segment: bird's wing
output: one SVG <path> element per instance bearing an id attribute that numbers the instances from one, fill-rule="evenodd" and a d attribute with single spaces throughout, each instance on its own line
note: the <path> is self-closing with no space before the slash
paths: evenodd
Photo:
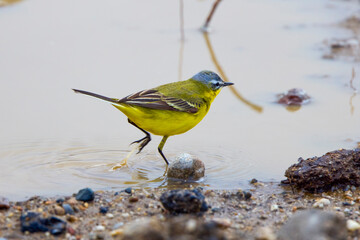
<path id="1" fill-rule="evenodd" d="M 181 111 L 181 112 L 196 113 L 199 107 L 199 104 L 190 102 L 179 98 L 173 97 L 169 97 L 164 95 L 155 89 L 149 89 L 151 90 L 146 90 L 135 93 L 126 97 L 122 99 L 118 100 L 118 103 L 125 103 L 131 105 L 139 106 L 147 108 L 164 110 Z"/>

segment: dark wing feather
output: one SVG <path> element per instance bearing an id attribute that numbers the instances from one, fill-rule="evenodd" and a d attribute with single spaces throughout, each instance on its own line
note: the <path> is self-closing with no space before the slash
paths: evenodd
<path id="1" fill-rule="evenodd" d="M 118 103 L 126 103 L 126 104 L 138 106 L 146 108 L 165 110 L 179 111 L 183 112 L 196 113 L 199 107 L 197 104 L 193 104 L 185 100 L 173 97 L 167 97 L 162 94 L 155 89 L 151 89 L 135 93 L 126 97 L 122 99 L 118 100 Z"/>

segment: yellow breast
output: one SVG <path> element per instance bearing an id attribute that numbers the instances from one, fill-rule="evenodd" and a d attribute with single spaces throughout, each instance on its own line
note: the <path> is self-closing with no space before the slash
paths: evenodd
<path id="1" fill-rule="evenodd" d="M 137 106 L 133 106 L 125 104 L 120 105 L 113 105 L 117 108 L 122 112 L 132 121 L 138 126 L 143 129 L 153 134 L 163 136 L 170 136 L 174 135 L 181 134 L 191 129 L 195 126 L 202 120 L 209 110 L 210 104 L 201 106 L 197 113 L 190 113 L 177 111 L 152 109 Z"/>

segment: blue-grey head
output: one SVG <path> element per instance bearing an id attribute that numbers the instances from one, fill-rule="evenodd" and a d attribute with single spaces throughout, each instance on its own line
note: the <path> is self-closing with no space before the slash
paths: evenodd
<path id="1" fill-rule="evenodd" d="M 202 71 L 193 76 L 192 79 L 200 82 L 204 84 L 214 91 L 218 91 L 219 90 L 223 87 L 233 85 L 233 83 L 224 81 L 215 73 L 211 71 L 205 70 L 203 71 Z"/>

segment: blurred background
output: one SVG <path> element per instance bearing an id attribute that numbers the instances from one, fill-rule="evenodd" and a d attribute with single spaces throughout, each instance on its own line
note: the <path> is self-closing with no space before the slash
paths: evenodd
<path id="1" fill-rule="evenodd" d="M 262 181 L 280 181 L 286 169 L 300 157 L 308 158 L 341 148 L 356 148 L 360 141 L 360 103 L 359 30 L 359 1 L 323 0 L 310 1 L 268 0 L 224 0 L 220 2 L 211 22 L 208 35 L 200 31 L 214 3 L 209 0 L 191 0 L 177 1 L 155 0 L 58 1 L 36 0 L 14 1 L 0 0 L 0 11 L 0 194 L 12 199 L 21 199 L 33 195 L 70 194 L 83 187 L 108 190 L 129 187 L 170 187 L 164 175 L 165 164 L 156 150 L 161 138 L 154 136 L 152 141 L 141 153 L 130 158 L 128 167 L 112 171 L 111 167 L 120 162 L 132 148 L 128 144 L 143 137 L 143 133 L 127 123 L 126 117 L 111 105 L 87 97 L 74 94 L 71 88 L 83 89 L 111 97 L 121 98 L 135 92 L 178 80 L 185 80 L 204 69 L 222 73 L 230 81 L 235 83 L 235 89 L 224 89 L 214 102 L 208 114 L 198 126 L 183 135 L 170 137 L 163 151 L 170 161 L 182 153 L 190 153 L 205 162 L 207 177 L 194 185 L 217 189 L 246 188 L 252 177 Z M 277 95 L 293 88 L 302 88 L 311 98 L 310 102 L 300 107 L 288 107 L 277 103 Z"/>

